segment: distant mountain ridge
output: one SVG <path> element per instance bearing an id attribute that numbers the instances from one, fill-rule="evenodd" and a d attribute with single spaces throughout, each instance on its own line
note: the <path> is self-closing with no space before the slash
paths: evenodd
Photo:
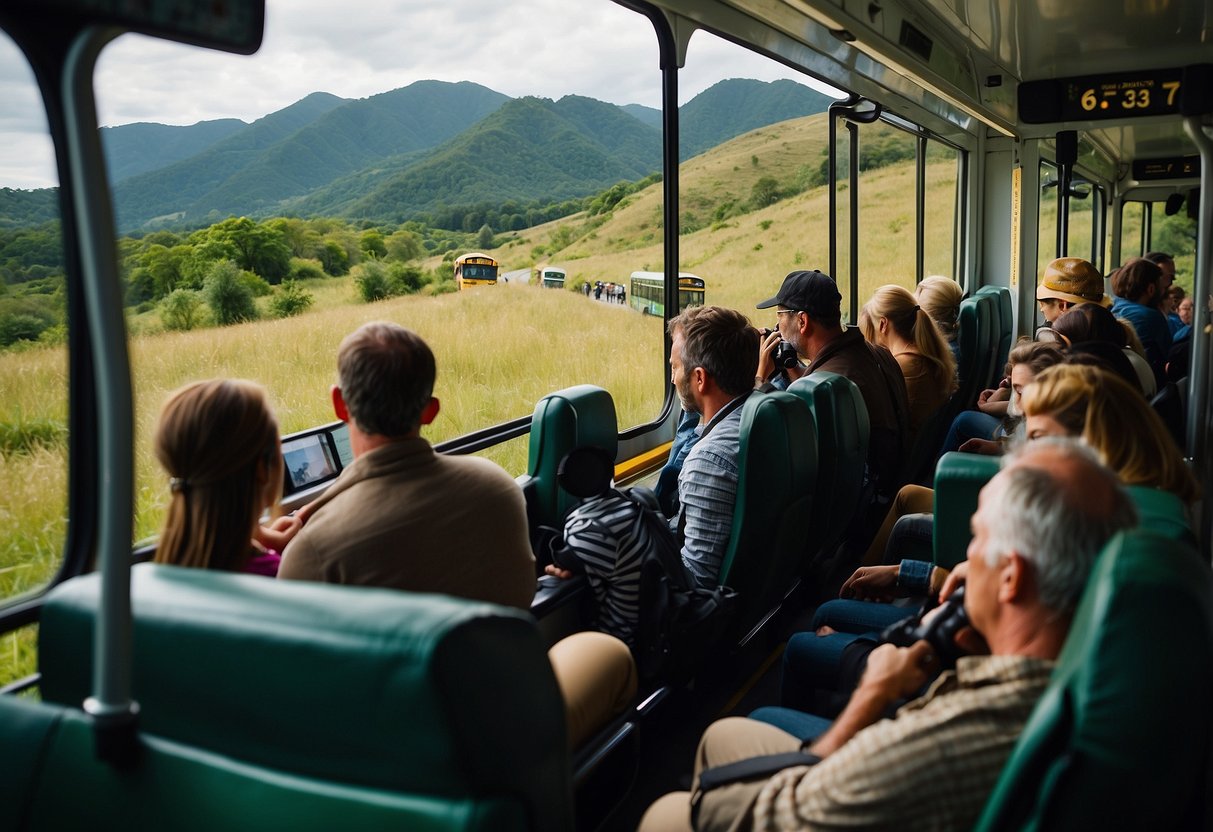
<path id="1" fill-rule="evenodd" d="M 183 127 L 143 123 L 104 129 L 103 142 L 112 177 L 119 230 L 125 233 L 166 226 L 207 224 L 232 215 L 259 217 L 285 213 L 303 216 L 327 215 L 396 222 L 436 207 L 512 200 L 550 202 L 589 195 L 622 180 L 637 180 L 661 168 L 661 112 L 638 104 L 619 106 L 574 94 L 555 101 L 533 97 L 512 98 L 475 83 L 428 81 L 353 101 L 318 92 L 249 124 L 230 118 Z M 681 155 L 684 159 L 757 127 L 825 110 L 830 99 L 796 82 L 729 79 L 706 90 L 681 107 Z M 28 200 L 7 200 L 16 217 Z"/>

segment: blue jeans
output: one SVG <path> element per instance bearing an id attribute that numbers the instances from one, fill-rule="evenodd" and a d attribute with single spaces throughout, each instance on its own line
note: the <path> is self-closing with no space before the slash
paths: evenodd
<path id="1" fill-rule="evenodd" d="M 764 722 L 780 729 L 804 741 L 814 739 L 824 733 L 833 724 L 831 720 L 788 708 L 768 706 L 757 709 L 749 714 L 749 718 Z"/>
<path id="2" fill-rule="evenodd" d="M 977 410 L 969 410 L 961 413 L 955 418 L 946 436 L 940 455 L 947 452 L 956 450 L 966 441 L 972 438 L 991 439 L 995 430 L 1000 426 L 1001 420 L 996 417 Z"/>

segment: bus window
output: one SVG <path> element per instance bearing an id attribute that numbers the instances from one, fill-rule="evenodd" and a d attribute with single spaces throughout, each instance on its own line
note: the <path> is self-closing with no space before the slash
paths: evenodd
<path id="1" fill-rule="evenodd" d="M 536 264 L 576 262 L 576 281 L 624 280 L 633 269 L 662 269 L 660 72 L 651 60 L 657 41 L 650 21 L 613 3 L 552 8 L 536 0 L 523 0 L 486 18 L 466 0 L 381 18 L 373 36 L 354 35 L 341 8 L 328 6 L 309 19 L 269 14 L 262 49 L 253 57 L 214 53 L 128 34 L 115 39 L 101 54 L 96 79 L 127 293 L 137 424 L 138 538 L 156 534 L 168 489 L 151 453 L 150 432 L 166 393 L 196 378 L 247 377 L 267 388 L 285 434 L 333 421 L 329 392 L 341 338 L 369 318 L 393 320 L 418 332 L 435 351 L 442 412 L 424 434 L 436 444 L 529 416 L 540 397 L 565 387 L 594 382 L 613 393 L 621 430 L 655 420 L 668 391 L 661 322 L 624 313 L 571 292 L 524 292 Z M 462 44 L 459 62 L 431 65 L 416 32 L 456 31 L 469 19 L 479 19 L 493 33 Z M 562 50 L 537 53 L 507 27 L 528 17 L 560 35 Z M 505 443 L 496 458 L 514 475 L 527 469 L 526 441 Z M 487 255 L 458 274 L 468 291 L 458 292 L 454 261 L 465 252 Z M 621 143 L 607 155 L 597 138 L 607 132 Z M 163 140 L 140 146 L 140 132 L 162 132 Z M 620 64 L 644 68 L 621 84 Z M 498 284 L 470 286 L 470 281 L 489 279 L 495 262 Z"/>
<path id="2" fill-rule="evenodd" d="M 965 157 L 960 151 L 942 142 L 928 139 L 926 157 L 926 190 L 924 202 L 924 252 L 922 277 L 933 275 L 942 275 L 957 279 L 959 272 L 957 260 L 959 249 L 956 238 L 961 200 Z"/>
<path id="3" fill-rule="evenodd" d="M 917 140 L 915 136 L 881 121 L 859 127 L 859 157 L 860 179 L 858 186 L 859 215 L 858 240 L 859 266 L 859 304 L 866 303 L 878 286 L 893 283 L 912 290 L 917 283 L 916 202 Z M 948 204 L 944 211 L 953 209 L 953 192 L 944 196 Z"/>
<path id="4" fill-rule="evenodd" d="M 1068 256 L 1083 258 L 1098 266 L 1099 258 L 1098 241 L 1102 215 L 1101 191 L 1090 183 L 1076 179 L 1071 185 L 1071 194 L 1068 204 L 1067 243 L 1066 252 Z"/>
<path id="5" fill-rule="evenodd" d="M 0 65 L 3 69 L 6 118 L 0 121 L 0 316 L 0 607 L 45 587 L 61 565 L 67 525 L 68 443 L 65 266 L 60 233 L 56 168 L 44 110 L 32 72 L 14 43 L 0 32 Z M 0 637 L 0 686 L 34 673 L 35 628 L 28 627 Z"/>
<path id="6" fill-rule="evenodd" d="M 773 326 L 774 315 L 756 310 L 755 303 L 771 295 L 791 269 L 829 269 L 827 139 L 826 108 L 840 94 L 776 62 L 701 30 L 692 35 L 679 83 L 681 126 L 680 211 L 680 269 L 706 281 L 706 302 L 737 309 L 759 326 Z M 715 122 L 709 134 L 699 129 L 710 112 Z M 717 106 L 712 101 L 734 103 Z M 682 297 L 683 305 L 694 297 Z"/>

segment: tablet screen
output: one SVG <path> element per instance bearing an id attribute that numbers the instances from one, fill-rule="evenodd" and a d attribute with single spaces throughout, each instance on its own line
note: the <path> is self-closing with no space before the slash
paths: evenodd
<path id="1" fill-rule="evenodd" d="M 340 469 L 340 465 L 335 459 L 325 433 L 304 435 L 283 442 L 283 454 L 288 490 L 294 492 L 323 481 L 336 477 Z"/>

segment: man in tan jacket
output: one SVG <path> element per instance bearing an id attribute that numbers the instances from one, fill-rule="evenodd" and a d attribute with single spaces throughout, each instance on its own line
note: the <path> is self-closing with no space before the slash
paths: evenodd
<path id="1" fill-rule="evenodd" d="M 418 335 L 393 323 L 370 322 L 344 339 L 338 351 L 338 383 L 331 392 L 335 414 L 348 425 L 354 461 L 322 496 L 299 512 L 305 524 L 285 550 L 278 578 L 439 593 L 529 610 L 537 582 L 523 495 L 518 483 L 496 464 L 483 458 L 437 454 L 419 432 L 439 414 L 439 400 L 433 396 L 436 368 L 433 352 Z M 611 715 L 624 709 L 636 689 L 635 671 L 627 645 L 603 633 L 579 633 L 555 645 L 549 655 L 567 705 L 571 744 L 578 744 Z"/>

